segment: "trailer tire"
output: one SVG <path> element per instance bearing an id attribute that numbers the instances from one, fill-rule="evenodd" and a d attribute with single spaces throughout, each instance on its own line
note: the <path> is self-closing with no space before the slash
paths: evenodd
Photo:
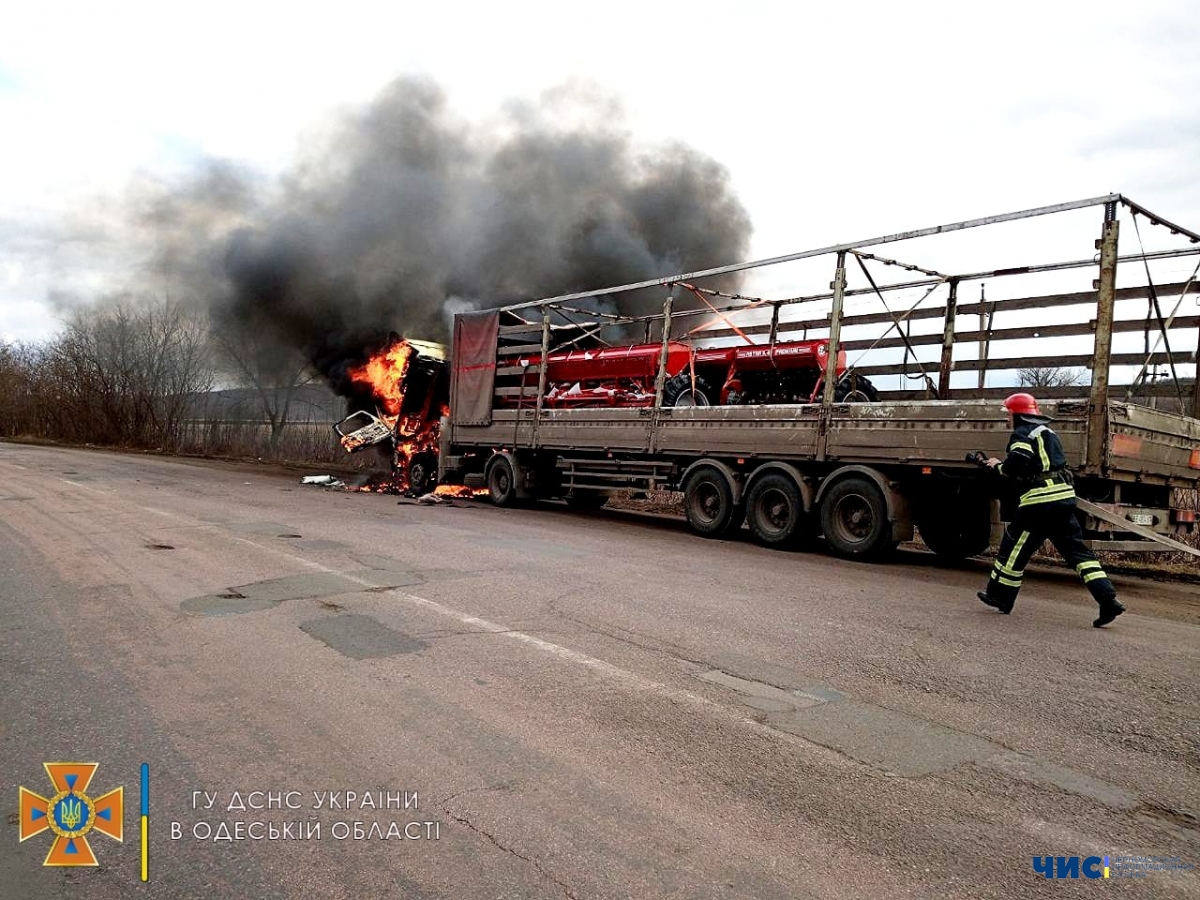
<path id="1" fill-rule="evenodd" d="M 926 506 L 916 524 L 923 543 L 935 554 L 946 559 L 960 560 L 984 553 L 989 547 L 991 536 L 991 501 L 986 495 L 955 492 L 938 497 Z"/>
<path id="2" fill-rule="evenodd" d="M 821 506 L 821 525 L 826 541 L 838 555 L 852 559 L 880 559 L 895 549 L 897 543 L 892 536 L 892 524 L 889 518 L 887 501 L 882 491 L 874 481 L 866 477 L 850 476 L 837 481 L 823 496 Z"/>
<path id="3" fill-rule="evenodd" d="M 712 538 L 720 538 L 737 531 L 744 520 L 745 507 L 735 503 L 732 489 L 726 476 L 714 466 L 706 465 L 698 468 L 689 476 L 684 487 L 684 507 L 689 526 L 699 535 Z"/>
<path id="4" fill-rule="evenodd" d="M 517 477 L 512 461 L 505 454 L 496 454 L 488 463 L 485 475 L 486 483 L 492 503 L 498 507 L 510 507 L 516 505 L 517 499 Z"/>
<path id="5" fill-rule="evenodd" d="M 745 503 L 745 515 L 750 530 L 756 542 L 767 547 L 781 547 L 796 544 L 809 532 L 810 517 L 805 511 L 801 491 L 793 479 L 782 472 L 768 472 L 754 481 L 747 495 Z"/>
<path id="6" fill-rule="evenodd" d="M 704 378 L 697 376 L 694 385 L 689 371 L 684 371 L 669 379 L 664 383 L 662 407 L 711 407 L 716 393 Z"/>
<path id="7" fill-rule="evenodd" d="M 877 389 L 866 377 L 851 371 L 835 384 L 834 402 L 840 403 L 855 402 L 879 402 L 879 395 Z"/>

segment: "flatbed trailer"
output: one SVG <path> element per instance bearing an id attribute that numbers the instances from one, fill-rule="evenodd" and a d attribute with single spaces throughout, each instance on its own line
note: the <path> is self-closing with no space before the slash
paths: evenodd
<path id="1" fill-rule="evenodd" d="M 1091 369 L 1091 384 L 1036 391 L 1075 473 L 1085 533 L 1097 550 L 1171 549 L 1200 554 L 1174 539 L 1194 533 L 1200 474 L 1200 385 L 1174 380 L 1176 411 L 1146 406 L 1164 385 L 1148 386 L 1144 375 L 1150 365 L 1195 366 L 1196 352 L 1172 350 L 1170 337 L 1197 328 L 1199 316 L 1157 316 L 1166 353 L 1112 354 L 1112 333 L 1131 330 L 1135 320 L 1114 315 L 1130 301 L 1193 296 L 1200 288 L 1194 282 L 1156 285 L 1151 281 L 1148 260 L 1186 258 L 1200 252 L 1200 237 L 1116 195 L 946 225 L 651 281 L 456 316 L 451 365 L 451 403 L 440 434 L 439 477 L 445 483 L 487 487 L 498 506 L 539 498 L 563 498 L 578 507 L 599 506 L 613 490 L 680 490 L 692 530 L 709 537 L 727 536 L 746 522 L 755 541 L 770 546 L 789 546 L 822 534 L 835 553 L 852 558 L 878 558 L 919 530 L 926 545 L 941 555 L 960 557 L 982 553 L 996 538 L 1005 515 L 1000 479 L 967 458 L 976 451 L 1001 456 L 1009 433 L 998 399 L 1016 387 L 953 386 L 954 372 L 992 372 L 1081 361 Z M 661 398 L 668 347 L 686 336 L 774 345 L 801 333 L 827 339 L 824 393 L 821 403 L 689 407 L 593 408 L 547 409 L 544 361 L 555 350 L 608 334 L 663 342 L 656 393 Z M 1096 257 L 951 276 L 866 253 L 864 247 L 1094 207 L 1104 209 Z M 826 255 L 836 258 L 830 291 L 778 301 L 749 300 L 698 286 L 707 277 Z M 881 391 L 880 403 L 835 403 L 839 352 L 903 347 L 903 363 L 852 367 L 841 378 L 920 368 L 923 391 Z M 1099 270 L 1090 290 L 958 304 L 959 288 L 972 281 L 1090 268 Z M 1186 238 L 1187 247 L 1126 258 L 1117 254 L 1118 208 Z M 1039 337 L 1092 336 L 1090 354 L 989 358 L 987 348 L 1008 339 L 1031 347 Z M 581 307 L 580 301 L 653 288 L 667 290 L 661 313 L 636 317 Z M 908 311 L 845 315 L 847 297 L 926 291 Z M 865 261 L 922 273 L 923 279 L 882 284 L 867 272 Z M 1039 325 L 1031 309 L 1078 306 L 1085 312 L 1064 325 Z M 1117 263 L 1146 262 L 1147 284 L 1117 288 Z M 799 319 L 787 315 L 791 306 L 824 301 L 830 304 L 828 317 Z M 853 258 L 867 275 L 869 287 L 848 289 L 847 260 Z M 1142 368 L 1131 384 L 1113 384 L 1112 367 L 1135 364 Z M 732 319 L 750 309 L 770 311 L 770 322 L 739 326 Z M 1012 329 L 994 328 L 996 312 L 1020 311 L 1023 325 Z M 846 339 L 854 327 L 890 325 L 880 336 Z M 913 335 L 911 322 L 940 318 L 941 331 Z M 960 325 L 969 312 L 988 317 L 978 330 L 966 331 Z M 700 298 L 700 308 L 678 309 L 680 293 Z M 687 328 L 700 315 L 727 328 Z M 938 359 L 920 361 L 919 346 L 937 348 Z M 965 343 L 979 347 L 973 359 L 954 355 Z M 939 288 L 949 295 L 937 306 L 923 302 Z"/>

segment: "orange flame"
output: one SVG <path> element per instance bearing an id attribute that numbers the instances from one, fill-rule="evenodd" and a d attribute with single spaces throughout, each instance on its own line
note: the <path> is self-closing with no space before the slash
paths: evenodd
<path id="1" fill-rule="evenodd" d="M 444 402 L 438 410 L 433 408 L 434 392 L 422 398 L 413 397 L 423 402 L 405 407 L 406 381 L 411 361 L 417 352 L 414 346 L 401 339 L 372 356 L 361 366 L 350 369 L 347 376 L 354 382 L 370 388 L 380 415 L 392 433 L 395 452 L 392 477 L 361 489 L 391 493 L 407 493 L 410 487 L 409 466 L 418 455 L 437 451 L 440 429 L 440 417 L 450 412 Z"/>
<path id="2" fill-rule="evenodd" d="M 446 496 L 467 499 L 490 496 L 487 488 L 474 488 L 458 485 L 440 485 L 434 489 L 432 493 L 438 496 Z"/>
<path id="3" fill-rule="evenodd" d="M 399 416 L 404 396 L 404 381 L 414 349 L 405 341 L 400 340 L 371 357 L 364 365 L 351 369 L 348 374 L 353 382 L 370 387 L 381 411 L 391 417 Z"/>

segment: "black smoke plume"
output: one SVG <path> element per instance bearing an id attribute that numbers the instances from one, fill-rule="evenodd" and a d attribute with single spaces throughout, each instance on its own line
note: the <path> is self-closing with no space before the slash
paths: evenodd
<path id="1" fill-rule="evenodd" d="M 156 268 L 202 292 L 217 334 L 252 345 L 259 356 L 299 351 L 338 391 L 349 394 L 343 372 L 385 343 L 389 332 L 444 341 L 453 310 L 487 307 L 647 279 L 742 260 L 746 254 L 751 225 L 722 165 L 679 143 L 645 149 L 635 145 L 614 102 L 578 87 L 560 89 L 534 103 L 513 103 L 491 121 L 472 124 L 453 114 L 440 87 L 428 80 L 408 77 L 390 84 L 368 108 L 337 123 L 278 184 L 265 184 L 228 166 L 214 164 L 188 185 L 147 198 L 141 209 L 157 240 Z M 637 314 L 659 308 L 663 292 L 607 299 L 608 308 Z"/>

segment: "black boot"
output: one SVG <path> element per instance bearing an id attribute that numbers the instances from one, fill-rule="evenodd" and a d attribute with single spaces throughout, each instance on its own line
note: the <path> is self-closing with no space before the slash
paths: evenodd
<path id="1" fill-rule="evenodd" d="M 1127 609 L 1115 596 L 1101 601 L 1099 601 L 1099 616 L 1093 621 L 1093 627 L 1099 628 L 1109 624 L 1113 621 Z"/>
<path id="2" fill-rule="evenodd" d="M 979 591 L 977 594 L 978 599 L 986 605 L 995 609 L 1004 614 L 1010 614 L 1013 607 L 1013 600 L 1003 601 L 990 597 L 985 591 Z"/>

